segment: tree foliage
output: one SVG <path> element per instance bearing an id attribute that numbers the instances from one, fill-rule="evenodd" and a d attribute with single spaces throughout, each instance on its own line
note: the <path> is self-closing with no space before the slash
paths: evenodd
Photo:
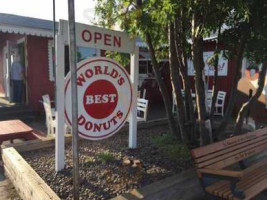
<path id="1" fill-rule="evenodd" d="M 217 39 L 217 43 L 224 43 L 224 49 L 215 48 L 214 55 L 210 62 L 218 63 L 218 55 L 221 50 L 226 50 L 224 53 L 225 57 L 237 60 L 235 68 L 235 72 L 229 105 L 226 112 L 226 115 L 217 133 L 221 133 L 225 128 L 233 109 L 237 92 L 237 83 L 241 76 L 242 58 L 246 56 L 258 62 L 266 62 L 267 48 L 267 31 L 266 26 L 267 20 L 266 16 L 267 2 L 262 0 L 235 0 L 233 1 L 225 0 L 129 0 L 97 0 L 96 13 L 99 19 L 99 25 L 106 27 L 120 26 L 121 29 L 127 31 L 133 38 L 139 36 L 147 43 L 151 56 L 153 69 L 162 93 L 172 133 L 174 134 L 181 140 L 193 142 L 199 140 L 196 133 L 196 127 L 199 127 L 198 132 L 201 144 L 209 143 L 214 135 L 209 137 L 205 125 L 206 121 L 210 116 L 206 109 L 205 82 L 203 75 L 204 68 L 203 51 L 204 38 L 216 33 L 220 35 Z M 158 64 L 164 54 L 169 54 L 172 87 L 175 92 L 176 100 L 179 104 L 178 109 L 178 125 L 175 121 L 170 110 L 170 104 L 165 90 L 166 88 L 161 80 Z M 197 111 L 197 119 L 194 112 L 190 90 L 191 86 L 187 74 L 187 58 L 192 58 L 195 70 L 195 83 Z M 185 88 L 185 98 L 183 98 L 179 88 Z M 182 79 L 182 86 L 178 85 L 181 81 Z"/>

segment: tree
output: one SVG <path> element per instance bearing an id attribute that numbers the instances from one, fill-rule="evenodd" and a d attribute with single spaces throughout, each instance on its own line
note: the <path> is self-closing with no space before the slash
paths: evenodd
<path id="1" fill-rule="evenodd" d="M 227 44 L 229 50 L 228 56 L 236 58 L 237 62 L 236 70 L 233 83 L 229 104 L 227 108 L 225 116 L 217 131 L 216 135 L 218 135 L 218 137 L 222 137 L 227 124 L 229 118 L 232 113 L 234 106 L 236 98 L 238 81 L 240 80 L 242 71 L 242 61 L 244 56 L 245 56 L 255 61 L 264 63 L 266 61 L 267 49 L 267 25 L 266 21 L 267 17 L 266 11 L 267 7 L 267 3 L 265 1 L 257 0 L 245 0 L 241 2 L 234 2 L 233 9 L 228 17 L 225 22 L 228 28 L 224 32 L 222 36 L 223 38 L 223 42 Z M 236 122 L 236 127 L 233 133 L 236 134 L 240 132 L 244 119 L 249 107 L 256 101 L 261 93 L 263 88 L 266 71 L 264 66 L 261 72 L 259 82 L 259 87 L 256 93 L 253 98 L 246 103 L 241 109 L 238 115 Z"/>
<path id="2" fill-rule="evenodd" d="M 216 97 L 216 77 L 214 83 L 213 101 L 211 112 L 207 112 L 206 92 L 205 83 L 203 53 L 204 38 L 212 33 L 218 33 L 218 39 L 213 60 L 215 64 L 215 70 L 218 63 L 218 57 L 220 50 L 218 43 L 224 43 L 227 50 L 223 55 L 236 59 L 235 74 L 229 104 L 225 116 L 217 133 L 219 137 L 225 128 L 232 113 L 237 92 L 237 85 L 241 75 L 242 59 L 246 52 L 255 52 L 258 47 L 254 45 L 252 50 L 248 48 L 253 40 L 257 39 L 257 42 L 266 41 L 266 28 L 259 28 L 260 24 L 255 20 L 259 17 L 262 17 L 261 23 L 266 24 L 266 18 L 264 8 L 266 8 L 266 2 L 258 0 L 238 0 L 234 1 L 222 0 L 205 0 L 199 1 L 180 0 L 98 0 L 96 11 L 99 17 L 100 24 L 105 27 L 109 27 L 117 23 L 134 37 L 138 35 L 146 42 L 151 56 L 153 70 L 161 92 L 169 121 L 171 131 L 179 141 L 183 141 L 190 145 L 198 140 L 198 133 L 200 146 L 211 142 L 213 136 L 209 136 L 205 124 L 206 120 L 212 115 Z M 177 104 L 177 119 L 174 118 L 171 111 L 171 103 L 159 70 L 159 62 L 163 52 L 169 54 L 170 77 Z M 195 117 L 190 89 L 191 85 L 187 73 L 187 63 L 188 58 L 192 59 L 195 71 L 195 82 L 197 113 L 197 118 Z M 185 98 L 181 92 L 182 84 L 185 91 Z M 244 110 L 240 118 L 244 115 Z M 248 104 L 252 105 L 253 101 Z"/>

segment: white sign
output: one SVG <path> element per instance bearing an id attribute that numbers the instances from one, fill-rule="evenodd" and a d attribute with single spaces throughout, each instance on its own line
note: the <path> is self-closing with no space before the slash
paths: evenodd
<path id="1" fill-rule="evenodd" d="M 205 76 L 214 76 L 214 66 L 208 64 L 208 62 L 209 58 L 213 56 L 214 52 L 210 51 L 212 52 L 205 52 L 203 53 L 203 57 L 205 65 L 205 69 L 204 67 L 205 72 Z M 223 57 L 221 53 L 219 56 L 218 69 L 218 76 L 227 76 L 228 70 L 228 60 Z M 195 72 L 192 60 L 188 60 L 188 75 L 190 76 L 194 76 L 195 74 Z"/>
<path id="2" fill-rule="evenodd" d="M 102 58 L 96 58 L 88 59 L 78 63 L 77 70 L 78 107 L 78 132 L 81 137 L 91 140 L 100 140 L 111 136 L 117 132 L 124 124 L 131 109 L 133 93 L 130 81 L 127 73 L 125 69 L 115 62 L 113 60 L 101 57 Z M 72 114 L 71 103 L 70 72 L 65 79 L 65 116 L 67 124 L 71 125 L 71 112 Z"/>
<path id="3" fill-rule="evenodd" d="M 77 46 L 86 47 L 96 48 L 99 49 L 104 49 L 110 51 L 120 52 L 127 53 L 133 53 L 135 44 L 135 40 L 133 39 L 131 40 L 126 32 L 116 31 L 102 28 L 94 26 L 77 23 L 76 24 L 76 42 Z M 64 38 L 66 42 L 68 39 L 68 22 L 62 20 L 61 26 L 63 26 L 62 29 L 64 33 Z"/>

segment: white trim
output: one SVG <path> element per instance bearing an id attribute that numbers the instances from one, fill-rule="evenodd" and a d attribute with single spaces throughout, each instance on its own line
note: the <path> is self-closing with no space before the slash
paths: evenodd
<path id="1" fill-rule="evenodd" d="M 133 103 L 130 114 L 128 119 L 129 121 L 129 145 L 128 143 L 129 148 L 136 148 L 137 146 L 137 98 L 138 82 L 139 66 L 138 68 L 139 58 L 139 47 L 135 46 L 134 52 L 131 54 L 130 69 L 130 76 L 132 84 L 133 90 Z"/>
<path id="2" fill-rule="evenodd" d="M 22 34 L 35 36 L 46 37 L 53 37 L 53 31 L 39 29 L 24 27 L 15 26 L 7 25 L 0 24 L 0 32 L 9 33 Z"/>
<path id="3" fill-rule="evenodd" d="M 23 37 L 17 40 L 17 44 L 21 44 L 20 43 L 26 42 L 26 37 Z"/>
<path id="4" fill-rule="evenodd" d="M 65 71 L 64 67 L 65 63 L 64 59 L 65 55 L 64 46 L 63 36 L 61 35 L 57 35 L 56 38 L 56 106 L 57 110 L 56 115 L 56 128 L 55 149 L 55 169 L 57 172 L 63 169 L 64 169 L 65 161 L 65 150 L 64 143 L 65 145 L 64 130 L 64 125 L 65 127 L 64 118 L 64 86 L 64 77 Z"/>

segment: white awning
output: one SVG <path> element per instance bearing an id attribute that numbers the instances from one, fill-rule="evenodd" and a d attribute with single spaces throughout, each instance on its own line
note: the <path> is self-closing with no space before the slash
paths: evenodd
<path id="1" fill-rule="evenodd" d="M 0 32 L 9 33 L 19 34 L 28 35 L 44 37 L 49 37 L 49 38 L 53 37 L 53 32 L 48 30 L 37 29 L 24 27 L 13 26 L 2 24 L 0 24 Z"/>

